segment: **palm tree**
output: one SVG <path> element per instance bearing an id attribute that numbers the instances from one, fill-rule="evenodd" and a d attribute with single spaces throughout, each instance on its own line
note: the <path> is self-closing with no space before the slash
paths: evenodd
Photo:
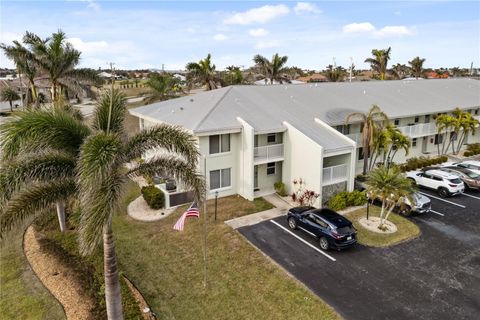
<path id="1" fill-rule="evenodd" d="M 244 81 L 242 72 L 239 67 L 231 65 L 226 68 L 226 73 L 224 81 L 226 85 L 235 85 L 242 84 Z"/>
<path id="2" fill-rule="evenodd" d="M 196 82 L 200 83 L 205 86 L 207 91 L 217 89 L 217 83 L 216 85 L 217 78 L 215 69 L 215 65 L 211 63 L 211 54 L 209 53 L 205 59 L 201 60 L 197 63 L 195 62 L 191 62 L 186 65 L 186 69 L 189 73 L 188 75 L 191 82 Z"/>
<path id="3" fill-rule="evenodd" d="M 30 51 L 17 41 L 13 41 L 14 46 L 8 46 L 4 44 L 0 44 L 0 48 L 4 51 L 5 56 L 14 61 L 18 74 L 27 78 L 30 88 L 28 92 L 27 99 L 27 106 L 30 102 L 37 103 L 37 92 L 35 82 L 35 78 L 38 72 L 34 62 L 34 57 L 32 52 Z"/>
<path id="4" fill-rule="evenodd" d="M 387 168 L 389 168 L 393 162 L 394 158 L 398 151 L 403 149 L 407 156 L 410 150 L 411 143 L 410 139 L 399 130 L 399 129 L 392 125 L 387 125 L 386 129 L 388 132 L 389 144 L 388 142 L 389 148 L 387 153 L 385 151 Z M 385 164 L 385 158 L 384 161 Z"/>
<path id="5" fill-rule="evenodd" d="M 4 89 L 3 89 L 0 95 L 1 100 L 4 101 L 8 101 L 9 103 L 11 112 L 13 112 L 13 101 L 19 100 L 20 98 L 19 94 L 13 89 L 9 87 Z"/>
<path id="6" fill-rule="evenodd" d="M 177 179 L 188 188 L 193 190 L 197 201 L 202 201 L 204 193 L 204 179 L 196 173 L 199 155 L 194 136 L 175 126 L 162 125 L 145 130 L 127 139 L 123 125 L 126 110 L 126 98 L 114 89 L 111 93 L 104 95 L 97 105 L 91 127 L 87 127 L 70 112 L 60 112 L 45 114 L 41 110 L 31 111 L 23 119 L 28 119 L 14 125 L 7 123 L 0 133 L 7 133 L 5 140 L 1 142 L 3 155 L 8 159 L 18 156 L 21 151 L 35 145 L 44 147 L 46 157 L 51 152 L 64 152 L 74 159 L 76 179 L 71 180 L 68 174 L 53 181 L 51 176 L 28 188 L 24 182 L 19 186 L 7 176 L 5 184 L 11 195 L 1 214 L 2 222 L 1 234 L 30 215 L 56 201 L 73 195 L 80 200 L 79 246 L 82 254 L 89 254 L 103 241 L 105 273 L 105 293 L 108 319 L 123 319 L 119 281 L 112 227 L 112 216 L 119 207 L 125 185 L 129 177 L 146 174 L 168 173 Z M 164 150 L 155 157 L 141 163 L 134 161 L 145 153 L 157 149 Z M 26 175 L 29 179 L 42 180 L 48 170 L 32 165 L 38 175 Z M 13 126 L 17 133 L 7 129 Z M 46 161 L 37 160 L 44 166 Z"/>
<path id="7" fill-rule="evenodd" d="M 373 105 L 367 113 L 356 112 L 349 114 L 346 118 L 346 124 L 352 121 L 360 122 L 363 128 L 362 131 L 362 142 L 364 161 L 363 170 L 363 174 L 366 174 L 368 166 L 368 161 L 370 156 L 373 149 L 373 145 L 375 138 L 375 134 L 381 125 L 389 122 L 388 116 L 381 110 L 379 106 Z"/>
<path id="8" fill-rule="evenodd" d="M 364 61 L 367 63 L 370 63 L 371 67 L 373 71 L 379 74 L 380 78 L 380 80 L 385 80 L 385 77 L 387 69 L 388 62 L 390 59 L 391 47 L 387 48 L 389 49 L 383 49 L 379 50 L 377 49 L 373 49 L 372 52 L 373 58 L 368 58 Z"/>
<path id="9" fill-rule="evenodd" d="M 417 79 L 422 76 L 423 72 L 423 63 L 424 63 L 426 59 L 422 58 L 421 58 L 417 56 L 417 57 L 408 62 L 415 77 Z"/>
<path id="10" fill-rule="evenodd" d="M 447 151 L 449 147 L 452 142 L 452 135 L 450 137 L 448 145 L 446 145 L 446 137 L 448 136 L 448 132 L 452 131 L 452 129 L 455 123 L 455 119 L 451 115 L 445 114 L 441 114 L 436 117 L 437 136 L 436 141 L 439 156 L 440 155 L 444 155 Z M 443 145 L 440 151 L 440 143 Z"/>
<path id="11" fill-rule="evenodd" d="M 398 79 L 402 79 L 406 77 L 409 72 L 409 67 L 403 64 L 398 63 L 392 67 L 392 72 L 394 76 Z"/>
<path id="12" fill-rule="evenodd" d="M 286 61 L 287 63 L 288 57 L 286 56 L 281 56 L 277 53 L 272 56 L 272 60 L 270 62 L 266 57 L 259 55 L 255 55 L 253 60 L 267 81 L 268 78 L 270 84 L 274 84 L 274 80 L 280 83 L 287 82 L 291 82 L 288 78 L 283 75 L 286 72 L 288 72 L 288 68 L 285 67 Z"/>
<path id="13" fill-rule="evenodd" d="M 144 99 L 147 103 L 151 103 L 157 101 L 161 101 L 166 100 L 175 96 L 176 92 L 181 91 L 180 80 L 170 75 L 166 74 L 153 74 L 145 84 L 150 88 L 150 95 Z"/>
<path id="14" fill-rule="evenodd" d="M 56 100 L 60 94 L 66 94 L 66 89 L 76 92 L 83 90 L 82 85 L 86 84 L 98 83 L 100 80 L 96 72 L 91 69 L 75 69 L 80 60 L 81 52 L 75 49 L 67 40 L 65 33 L 60 30 L 52 35 L 52 37 L 44 40 L 32 33 L 26 32 L 23 40 L 30 48 L 33 53 L 35 65 L 42 71 L 46 73 L 52 87 L 51 94 L 52 101 Z"/>
<path id="15" fill-rule="evenodd" d="M 385 221 L 387 221 L 390 214 L 396 206 L 404 202 L 406 198 L 410 198 L 412 193 L 414 190 L 411 181 L 402 174 L 398 167 L 395 166 L 388 168 L 384 166 L 379 167 L 369 173 L 366 181 L 367 189 L 367 193 L 370 199 L 380 199 L 382 203 L 380 215 L 380 223 L 378 228 L 383 230 Z"/>
<path id="16" fill-rule="evenodd" d="M 345 73 L 346 72 L 345 69 L 340 66 L 337 67 L 332 65 L 328 65 L 326 68 L 326 76 L 330 82 L 336 82 L 342 80 Z"/>
<path id="17" fill-rule="evenodd" d="M 469 112 L 465 112 L 458 108 L 456 108 L 452 114 L 452 120 L 451 127 L 453 131 L 451 133 L 451 139 L 452 151 L 455 155 L 459 153 L 462 147 L 464 142 L 467 135 L 471 132 L 475 133 L 475 130 L 479 123 Z M 458 140 L 457 146 L 455 148 L 455 141 Z"/>

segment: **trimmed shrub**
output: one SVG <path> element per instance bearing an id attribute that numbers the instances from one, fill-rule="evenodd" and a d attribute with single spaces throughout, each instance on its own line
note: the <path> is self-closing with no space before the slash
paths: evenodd
<path id="1" fill-rule="evenodd" d="M 364 191 L 355 190 L 351 192 L 344 191 L 339 193 L 333 197 L 328 201 L 328 207 L 331 209 L 336 211 L 344 209 L 351 206 L 360 206 L 366 203 L 367 199 Z"/>
<path id="2" fill-rule="evenodd" d="M 463 155 L 466 157 L 469 157 L 474 155 L 474 152 L 472 151 L 466 150 L 468 151 L 465 151 Z"/>
<path id="3" fill-rule="evenodd" d="M 160 209 L 164 207 L 165 205 L 165 197 L 163 192 L 158 188 L 154 186 L 146 186 L 141 188 L 142 195 L 145 201 L 146 201 L 150 208 L 155 209 Z"/>
<path id="4" fill-rule="evenodd" d="M 331 198 L 328 202 L 328 207 L 333 210 L 338 211 L 343 209 L 347 207 L 347 200 L 345 196 L 343 196 L 343 192 L 342 192 Z"/>
<path id="5" fill-rule="evenodd" d="M 286 193 L 285 184 L 282 182 L 277 182 L 275 183 L 274 184 L 274 188 L 277 193 L 281 196 L 284 197 L 288 195 L 287 191 Z"/>
<path id="6" fill-rule="evenodd" d="M 449 161 L 448 160 L 448 157 L 446 156 L 442 156 L 441 159 L 442 163 L 445 162 Z"/>

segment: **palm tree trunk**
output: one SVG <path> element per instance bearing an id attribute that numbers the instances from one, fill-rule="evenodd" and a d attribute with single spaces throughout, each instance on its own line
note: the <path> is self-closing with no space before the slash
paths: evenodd
<path id="1" fill-rule="evenodd" d="M 107 313 L 107 318 L 110 320 L 123 320 L 122 302 L 121 295 L 119 278 L 117 262 L 116 258 L 114 238 L 113 235 L 111 221 L 109 221 L 104 227 L 103 241 L 104 251 L 104 263 L 105 285 L 105 294 Z"/>
<path id="2" fill-rule="evenodd" d="M 57 215 L 61 232 L 64 232 L 66 229 L 65 209 L 65 202 L 63 201 L 58 201 L 56 204 Z"/>
<path id="3" fill-rule="evenodd" d="M 368 159 L 368 146 L 364 147 L 363 150 L 364 161 L 363 168 L 363 174 L 364 176 L 367 172 L 368 164 L 369 157 Z"/>
<path id="4" fill-rule="evenodd" d="M 9 100 L 9 103 L 11 112 L 13 112 L 13 107 L 12 100 Z"/>
<path id="5" fill-rule="evenodd" d="M 465 129 L 464 131 L 463 129 L 461 137 L 457 146 L 457 150 L 456 150 L 455 154 L 458 154 L 460 151 L 462 147 L 465 140 L 466 136 L 469 132 L 468 133 Z"/>

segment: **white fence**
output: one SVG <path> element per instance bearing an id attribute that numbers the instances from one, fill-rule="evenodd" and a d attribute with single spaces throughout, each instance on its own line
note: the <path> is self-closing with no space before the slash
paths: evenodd
<path id="1" fill-rule="evenodd" d="M 424 136 L 433 135 L 437 133 L 437 128 L 436 123 L 432 122 L 433 123 L 423 123 L 415 125 L 398 127 L 399 130 L 404 134 L 412 138 L 414 138 Z"/>
<path id="2" fill-rule="evenodd" d="M 283 159 L 284 155 L 284 145 L 282 144 L 277 144 L 273 145 L 269 145 L 260 147 L 255 147 L 254 150 L 254 161 L 255 163 L 262 162 L 267 162 L 270 160 L 272 161 L 279 160 Z"/>
<path id="3" fill-rule="evenodd" d="M 328 167 L 323 168 L 322 185 L 328 185 L 348 180 L 347 179 L 347 173 L 348 169 L 346 164 L 342 164 L 340 165 L 339 165 Z"/>

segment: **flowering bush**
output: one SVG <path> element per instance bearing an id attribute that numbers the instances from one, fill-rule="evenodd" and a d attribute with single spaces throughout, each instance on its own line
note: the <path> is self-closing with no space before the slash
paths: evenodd
<path id="1" fill-rule="evenodd" d="M 291 194 L 292 201 L 297 203 L 301 206 L 312 206 L 316 200 L 319 196 L 319 194 L 318 194 L 313 191 L 306 188 L 306 185 L 304 180 L 300 178 L 299 180 L 293 180 L 294 187 L 295 191 Z"/>

